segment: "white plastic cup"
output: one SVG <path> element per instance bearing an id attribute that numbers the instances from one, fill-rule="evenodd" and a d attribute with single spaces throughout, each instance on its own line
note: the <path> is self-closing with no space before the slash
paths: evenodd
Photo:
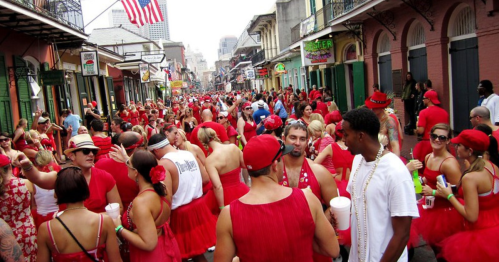
<path id="1" fill-rule="evenodd" d="M 266 118 L 265 115 L 261 115 L 263 116 L 260 116 L 261 120 L 264 120 Z"/>
<path id="2" fill-rule="evenodd" d="M 332 199 L 331 199 L 330 203 L 331 209 L 336 218 L 337 223 L 338 227 L 338 230 L 345 230 L 349 228 L 350 226 L 350 213 L 351 201 L 347 197 L 343 197 L 339 196 Z"/>
<path id="3" fill-rule="evenodd" d="M 120 214 L 120 207 L 118 203 L 109 203 L 105 208 L 106 212 L 112 219 L 117 219 Z"/>
<path id="4" fill-rule="evenodd" d="M 425 196 L 425 204 L 423 206 L 424 209 L 430 209 L 434 207 L 434 205 L 435 197 L 433 196 Z"/>

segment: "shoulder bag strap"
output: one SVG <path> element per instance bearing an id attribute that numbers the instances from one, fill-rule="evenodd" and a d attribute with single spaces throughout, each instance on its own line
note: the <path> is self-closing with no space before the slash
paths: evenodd
<path id="1" fill-rule="evenodd" d="M 75 241 L 83 252 L 93 261 L 98 262 L 94 257 L 87 252 L 87 251 L 79 242 L 69 229 L 62 221 L 59 217 L 56 217 L 56 218 L 66 230 Z"/>

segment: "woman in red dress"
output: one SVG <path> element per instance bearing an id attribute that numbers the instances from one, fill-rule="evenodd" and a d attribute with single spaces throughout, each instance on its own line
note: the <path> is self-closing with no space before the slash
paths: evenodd
<path id="1" fill-rule="evenodd" d="M 36 230 L 32 216 L 30 207 L 31 203 L 31 197 L 34 192 L 33 185 L 29 180 L 17 178 L 12 174 L 12 168 L 11 159 L 0 153 L 0 178 L 2 181 L 0 184 L 0 218 L 4 220 L 11 228 L 16 239 L 22 250 L 26 262 L 37 262 L 37 245 L 36 243 L 37 239 Z"/>
<path id="2" fill-rule="evenodd" d="M 308 190 L 303 190 L 281 186 L 278 182 L 283 179 L 283 164 L 282 156 L 292 151 L 293 146 L 286 146 L 271 135 L 260 135 L 249 141 L 243 153 L 243 158 L 253 182 L 249 193 L 238 199 L 222 209 L 217 226 L 217 243 L 214 256 L 214 261 L 230 262 L 236 254 L 243 261 L 275 261 L 298 262 L 313 262 L 313 250 L 331 258 L 339 255 L 339 247 L 334 230 L 324 214 L 319 200 Z"/>
<path id="3" fill-rule="evenodd" d="M 55 193 L 57 197 L 58 204 L 66 204 L 68 209 L 58 213 L 55 219 L 45 222 L 40 226 L 38 234 L 38 262 L 47 262 L 51 261 L 58 262 L 87 261 L 103 261 L 106 256 L 106 261 L 115 262 L 120 262 L 121 259 L 113 221 L 109 216 L 88 211 L 83 202 L 90 196 L 89 188 L 80 168 L 76 167 L 69 167 L 59 171 L 55 183 Z M 86 252 L 76 243 L 79 242 Z M 74 236 L 73 238 L 69 232 Z"/>
<path id="4" fill-rule="evenodd" d="M 297 111 L 295 111 L 296 117 L 308 126 L 309 123 L 311 122 L 310 117 L 312 113 L 312 107 L 310 104 L 306 103 L 301 103 Z"/>
<path id="5" fill-rule="evenodd" d="M 198 133 L 198 138 L 208 152 L 210 148 L 213 150 L 206 159 L 206 169 L 213 185 L 214 192 L 219 208 L 221 209 L 226 205 L 230 204 L 233 200 L 237 199 L 246 194 L 249 190 L 248 186 L 241 182 L 241 168 L 245 168 L 242 158 L 242 152 L 235 144 L 222 144 L 218 138 L 216 132 L 210 128 L 201 128 Z"/>
<path id="6" fill-rule="evenodd" d="M 234 127 L 233 127 L 228 119 L 228 116 L 231 116 L 226 112 L 220 112 L 218 115 L 217 122 L 222 125 L 224 126 L 227 131 L 227 134 L 229 138 L 229 142 L 232 144 L 239 145 L 238 134 Z"/>
<path id="7" fill-rule="evenodd" d="M 454 156 L 448 151 L 447 147 L 450 142 L 451 128 L 446 124 L 437 124 L 431 129 L 430 136 L 430 141 L 433 151 L 432 153 L 427 155 L 425 159 L 425 168 L 422 176 L 425 183 L 422 192 L 423 198 L 418 205 L 420 217 L 413 222 L 412 226 L 416 233 L 421 235 L 427 244 L 431 246 L 437 255 L 439 252 L 439 245 L 442 240 L 455 234 L 463 230 L 462 218 L 454 207 L 444 198 L 439 197 L 436 193 L 437 189 L 437 176 L 442 174 L 448 182 L 455 185 L 459 183 L 460 179 L 460 169 L 459 164 Z M 423 206 L 426 202 L 430 201 L 434 199 L 433 207 Z M 419 243 L 410 243 L 415 247 Z"/>
<path id="8" fill-rule="evenodd" d="M 127 241 L 129 245 L 131 262 L 152 261 L 181 262 L 180 250 L 168 223 L 170 218 L 171 210 L 171 202 L 172 196 L 167 194 L 166 186 L 161 182 L 165 179 L 166 171 L 163 166 L 159 165 L 154 155 L 148 151 L 140 150 L 134 153 L 131 158 L 126 161 L 128 168 L 128 177 L 138 183 L 139 188 L 139 192 L 137 196 L 129 206 L 123 216 L 122 219 L 118 218 L 114 220 L 118 236 Z M 125 152 L 119 151 L 124 159 L 128 158 Z"/>
<path id="9" fill-rule="evenodd" d="M 14 136 L 12 141 L 16 150 L 23 151 L 27 144 L 24 138 L 25 134 L 25 131 L 24 131 L 27 127 L 27 120 L 23 118 L 21 118 L 18 123 L 18 124 L 14 133 Z"/>
<path id="10" fill-rule="evenodd" d="M 138 125 L 140 124 L 139 117 L 139 112 L 134 105 L 130 105 L 130 113 L 129 111 L 130 119 L 130 123 L 134 126 Z"/>
<path id="11" fill-rule="evenodd" d="M 497 142 L 494 137 L 488 136 L 479 130 L 464 130 L 455 138 L 450 141 L 457 145 L 457 154 L 459 158 L 467 160 L 470 164 L 469 168 L 464 172 L 459 180 L 457 197 L 452 193 L 451 186 L 445 187 L 441 184 L 437 184 L 438 195 L 451 204 L 464 219 L 466 230 L 450 236 L 441 243 L 442 248 L 441 255 L 446 261 L 460 262 L 467 261 L 497 261 L 499 257 L 499 215 L 499 188 L 498 167 L 483 158 L 483 153 L 487 151 L 497 154 Z"/>
<path id="12" fill-rule="evenodd" d="M 116 116 L 120 117 L 122 119 L 127 122 L 130 122 L 131 119 L 129 118 L 131 117 L 129 113 L 126 109 L 126 106 L 123 104 L 121 104 L 119 110 L 116 114 Z"/>
<path id="13" fill-rule="evenodd" d="M 261 123 L 257 126 L 254 120 L 252 115 L 253 113 L 251 105 L 251 103 L 247 102 L 243 105 L 243 110 L 242 114 L 237 123 L 237 129 L 240 135 L 241 133 L 241 142 L 243 146 L 245 146 L 249 140 L 257 135 L 256 131 L 259 127 L 260 129 Z"/>

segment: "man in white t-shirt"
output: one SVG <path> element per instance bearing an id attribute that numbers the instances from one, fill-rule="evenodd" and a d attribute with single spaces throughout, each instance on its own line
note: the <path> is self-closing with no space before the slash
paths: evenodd
<path id="1" fill-rule="evenodd" d="M 499 121 L 499 96 L 494 93 L 493 88 L 491 81 L 487 80 L 481 80 L 478 86 L 478 92 L 480 97 L 484 97 L 484 98 L 481 103 L 481 106 L 484 106 L 488 108 L 490 112 L 490 117 L 491 121 L 494 125 L 498 125 Z"/>
<path id="2" fill-rule="evenodd" d="M 251 104 L 251 106 L 253 110 L 253 112 L 256 112 L 258 109 L 258 102 L 261 101 L 264 103 L 264 109 L 268 111 L 269 110 L 269 106 L 268 105 L 263 99 L 263 95 L 260 93 L 258 94 L 256 94 L 255 99 L 256 101 Z"/>
<path id="3" fill-rule="evenodd" d="M 344 139 L 349 151 L 355 155 L 347 190 L 351 195 L 352 202 L 351 229 L 352 245 L 351 245 L 349 261 L 353 262 L 358 261 L 408 261 L 406 246 L 409 238 L 412 219 L 419 217 L 414 188 L 411 175 L 399 157 L 383 148 L 378 141 L 378 135 L 380 128 L 379 120 L 370 109 L 356 109 L 348 112 L 343 118 Z"/>

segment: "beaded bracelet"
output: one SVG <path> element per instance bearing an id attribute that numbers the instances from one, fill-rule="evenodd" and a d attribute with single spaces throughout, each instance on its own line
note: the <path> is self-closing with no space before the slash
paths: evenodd
<path id="1" fill-rule="evenodd" d="M 447 197 L 448 200 L 450 200 L 450 198 L 454 196 L 454 194 L 449 194 Z"/>

